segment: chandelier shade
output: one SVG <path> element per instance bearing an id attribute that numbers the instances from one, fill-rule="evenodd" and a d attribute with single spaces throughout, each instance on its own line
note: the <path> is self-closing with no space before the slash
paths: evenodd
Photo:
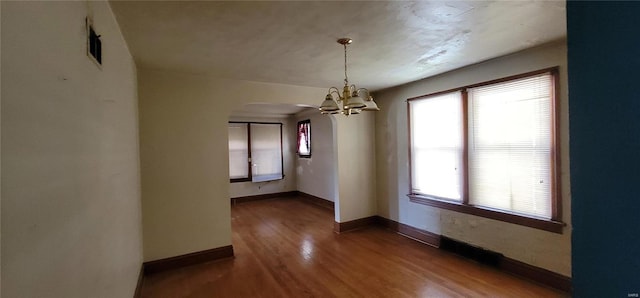
<path id="1" fill-rule="evenodd" d="M 372 99 L 365 102 L 366 106 L 361 110 L 368 111 L 378 111 L 380 110 L 376 103 L 374 102 L 372 98 L 370 98 Z"/>
<path id="2" fill-rule="evenodd" d="M 344 104 L 344 108 L 349 109 L 358 109 L 366 107 L 365 103 L 361 97 L 354 93 L 355 94 L 346 99 Z"/>
<path id="3" fill-rule="evenodd" d="M 347 45 L 353 42 L 351 38 L 341 38 L 336 41 L 340 44 L 344 46 L 344 66 L 345 72 L 344 85 L 341 93 L 339 88 L 333 87 L 329 88 L 328 94 L 326 96 L 319 109 L 322 114 L 336 114 L 340 113 L 346 116 L 354 114 L 359 114 L 363 111 L 378 111 L 380 110 L 367 89 L 363 88 L 358 88 L 354 85 L 349 85 L 347 73 Z"/>
<path id="4" fill-rule="evenodd" d="M 331 95 L 328 94 L 323 102 L 320 107 L 320 111 L 323 112 L 329 112 L 327 113 L 334 112 L 339 112 L 340 108 L 336 102 Z"/>

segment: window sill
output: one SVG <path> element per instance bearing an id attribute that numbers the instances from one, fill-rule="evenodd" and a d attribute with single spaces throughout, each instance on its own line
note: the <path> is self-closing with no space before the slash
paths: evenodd
<path id="1" fill-rule="evenodd" d="M 258 175 L 248 178 L 231 178 L 229 183 L 246 182 L 251 182 L 255 183 L 266 182 L 283 180 L 285 177 L 284 173 L 283 175 L 275 174 L 277 175 Z"/>
<path id="2" fill-rule="evenodd" d="M 231 178 L 230 181 L 230 183 L 245 182 L 251 182 L 251 178 Z"/>
<path id="3" fill-rule="evenodd" d="M 254 175 L 250 181 L 255 182 L 253 183 L 264 182 L 275 181 L 284 179 L 284 175 L 278 174 L 268 174 L 264 175 Z"/>
<path id="4" fill-rule="evenodd" d="M 468 214 L 520 225 L 543 230 L 555 233 L 562 234 L 565 223 L 557 221 L 523 216 L 517 214 L 469 205 L 466 205 L 461 203 L 436 199 L 421 195 L 413 194 L 409 194 L 408 196 L 411 202 Z"/>

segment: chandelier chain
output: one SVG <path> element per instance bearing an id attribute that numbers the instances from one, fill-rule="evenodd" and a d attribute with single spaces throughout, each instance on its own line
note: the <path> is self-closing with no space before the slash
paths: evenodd
<path id="1" fill-rule="evenodd" d="M 344 48 L 344 59 L 345 73 L 345 77 L 344 82 L 346 87 L 348 84 L 347 67 L 347 44 L 343 44 Z"/>

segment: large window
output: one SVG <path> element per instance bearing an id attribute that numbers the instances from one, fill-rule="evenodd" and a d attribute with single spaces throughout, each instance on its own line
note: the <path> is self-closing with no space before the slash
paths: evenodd
<path id="1" fill-rule="evenodd" d="M 311 127 L 310 120 L 305 120 L 303 121 L 299 121 L 297 125 L 297 152 L 299 157 L 306 158 L 311 158 Z"/>
<path id="2" fill-rule="evenodd" d="M 262 123 L 230 122 L 228 127 L 229 133 L 229 173 L 231 182 L 242 182 L 246 181 L 259 182 L 283 179 L 282 125 L 281 123 Z"/>
<path id="3" fill-rule="evenodd" d="M 534 227 L 560 233 L 563 225 L 560 221 L 560 199 L 558 194 L 556 124 L 556 93 L 557 69 L 553 68 L 408 100 L 410 139 L 411 201 Z"/>

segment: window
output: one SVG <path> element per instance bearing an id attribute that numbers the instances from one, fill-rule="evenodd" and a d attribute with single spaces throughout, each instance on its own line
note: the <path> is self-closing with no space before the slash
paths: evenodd
<path id="1" fill-rule="evenodd" d="M 298 122 L 297 127 L 297 152 L 299 157 L 306 158 L 311 158 L 311 131 L 310 120 L 306 120 Z"/>
<path id="2" fill-rule="evenodd" d="M 100 38 L 101 36 L 96 33 L 91 19 L 87 17 L 85 20 L 87 33 L 87 54 L 99 67 L 102 63 L 102 42 Z"/>
<path id="3" fill-rule="evenodd" d="M 561 233 L 563 224 L 559 222 L 560 216 L 557 175 L 555 94 L 556 90 L 557 68 L 553 68 L 412 99 L 408 100 L 410 140 L 411 201 Z"/>
<path id="4" fill-rule="evenodd" d="M 229 133 L 229 173 L 231 182 L 243 182 L 247 181 L 258 182 L 269 181 L 283 179 L 282 123 L 262 123 L 230 122 L 228 127 Z"/>
<path id="5" fill-rule="evenodd" d="M 462 101 L 459 92 L 454 92 L 431 97 L 427 100 L 411 101 L 411 131 L 416 133 L 412 135 L 412 152 L 411 167 L 413 171 L 412 176 L 412 191 L 417 194 L 430 195 L 436 198 L 461 201 L 463 196 L 462 185 L 463 181 L 462 172 L 463 145 L 462 126 Z"/>
<path id="6" fill-rule="evenodd" d="M 229 173 L 232 182 L 237 181 L 250 181 L 249 149 L 248 127 L 249 127 L 248 123 L 229 123 L 228 131 L 229 137 Z"/>

